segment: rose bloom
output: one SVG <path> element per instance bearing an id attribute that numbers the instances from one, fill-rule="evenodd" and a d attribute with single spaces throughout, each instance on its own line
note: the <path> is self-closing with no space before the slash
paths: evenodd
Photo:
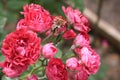
<path id="1" fill-rule="evenodd" d="M 14 78 L 20 76 L 28 67 L 28 62 L 27 64 L 28 60 L 26 59 L 25 59 L 21 61 L 18 59 L 17 59 L 13 62 L 9 62 L 6 61 L 2 63 L 2 66 L 0 66 L 1 67 L 4 69 L 2 70 L 5 75 L 9 77 Z M 18 62 L 19 61 L 19 63 L 13 63 L 16 62 Z M 18 61 L 17 61 L 17 60 L 18 60 Z"/>
<path id="2" fill-rule="evenodd" d="M 89 74 L 96 74 L 99 69 L 100 65 L 100 56 L 93 50 L 92 50 L 90 46 L 85 46 L 81 48 L 76 50 L 76 53 L 80 56 L 81 60 L 81 61 L 84 65 L 86 69 L 86 72 Z"/>
<path id="3" fill-rule="evenodd" d="M 76 37 L 73 43 L 75 46 L 82 46 L 80 47 L 84 46 L 88 46 L 90 44 L 90 40 L 88 34 L 86 33 L 79 33 Z"/>
<path id="4" fill-rule="evenodd" d="M 49 61 L 47 66 L 46 69 L 46 74 L 49 80 L 68 80 L 68 77 L 65 65 L 63 63 L 61 60 L 62 59 L 56 58 L 51 58 L 53 59 L 49 59 L 51 60 Z"/>
<path id="5" fill-rule="evenodd" d="M 53 58 L 56 53 L 57 53 L 57 48 L 52 44 L 54 43 L 48 43 L 44 45 L 42 49 L 42 55 L 46 58 Z"/>
<path id="6" fill-rule="evenodd" d="M 78 62 L 77 58 L 73 57 L 68 59 L 67 58 L 66 65 L 70 70 L 75 70 L 78 66 L 79 63 Z"/>
<path id="7" fill-rule="evenodd" d="M 89 74 L 87 74 L 87 72 L 83 69 L 82 69 L 78 70 L 78 71 L 74 77 L 74 79 L 72 80 L 88 80 Z"/>
<path id="8" fill-rule="evenodd" d="M 47 30 L 51 28 L 52 24 L 52 18 L 49 12 L 39 5 L 35 4 L 29 4 L 31 5 L 26 5 L 23 7 L 24 11 L 25 12 L 20 12 L 24 15 L 24 19 L 22 19 L 18 22 L 17 26 L 17 30 L 21 29 L 22 28 L 26 28 L 30 30 L 34 30 L 33 31 L 41 33 L 46 31 Z"/>
<path id="9" fill-rule="evenodd" d="M 71 30 L 66 31 L 63 35 L 62 37 L 67 40 L 75 38 L 76 34 L 74 31 L 74 30 L 71 29 Z"/>
<path id="10" fill-rule="evenodd" d="M 25 80 L 39 80 L 35 74 L 32 75 L 26 78 L 28 79 Z"/>
<path id="11" fill-rule="evenodd" d="M 81 32 L 85 32 L 86 33 L 90 31 L 89 24 L 89 22 L 87 18 L 77 9 L 72 9 L 72 7 L 70 7 L 70 6 L 66 8 L 63 6 L 62 9 L 64 12 L 69 22 L 74 25 L 74 29 L 75 29 Z"/>
<path id="12" fill-rule="evenodd" d="M 69 76 L 69 80 L 88 80 L 89 74 L 87 73 L 83 64 L 82 65 L 80 61 L 78 65 L 75 69 L 76 70 L 69 70 L 68 74 Z"/>
<path id="13" fill-rule="evenodd" d="M 3 40 L 2 45 L 2 52 L 5 57 L 7 61 L 12 62 L 14 62 L 15 59 L 19 57 L 19 60 L 24 61 L 24 59 L 27 59 L 28 64 L 32 64 L 35 63 L 35 62 L 38 58 L 40 54 L 40 45 L 41 39 L 37 37 L 36 33 L 32 32 L 32 31 L 20 29 L 21 30 L 17 30 L 7 35 L 5 39 Z M 19 62 L 20 61 L 15 62 L 19 64 Z M 25 64 L 23 63 L 21 64 L 20 62 L 21 65 Z"/>

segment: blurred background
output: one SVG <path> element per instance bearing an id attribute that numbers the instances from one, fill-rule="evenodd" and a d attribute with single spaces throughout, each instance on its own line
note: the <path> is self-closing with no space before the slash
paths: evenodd
<path id="1" fill-rule="evenodd" d="M 0 48 L 1 46 L 2 40 L 4 39 L 5 35 L 15 30 L 17 22 L 23 17 L 20 13 L 22 10 L 23 12 L 22 6 L 26 4 L 32 3 L 36 3 L 41 5 L 46 9 L 52 14 L 55 15 L 59 15 L 57 14 L 64 16 L 63 11 L 62 13 L 61 7 L 62 5 L 66 6 L 70 6 L 69 5 L 80 10 L 86 16 L 87 16 L 90 22 L 92 30 L 91 28 L 91 31 L 89 33 L 91 40 L 91 44 L 94 49 L 101 55 L 101 66 L 99 72 L 95 75 L 90 76 L 89 80 L 120 80 L 120 39 L 120 0 L 0 0 Z M 2 77 L 3 75 L 0 68 L 0 80 L 7 80 Z M 0 62 L 4 60 L 4 58 L 0 51 Z"/>

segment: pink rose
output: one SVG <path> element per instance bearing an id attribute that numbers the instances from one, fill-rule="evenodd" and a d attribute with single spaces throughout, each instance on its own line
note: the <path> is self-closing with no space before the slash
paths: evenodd
<path id="1" fill-rule="evenodd" d="M 13 62 L 8 62 L 6 61 L 2 63 L 3 73 L 5 73 L 6 76 L 13 78 L 20 76 L 28 67 L 28 64 L 22 64 L 22 62 L 29 62 L 26 60 L 22 61 L 18 61 L 20 62 L 17 64 L 11 63 Z M 21 64 L 20 65 L 20 63 L 21 63 Z"/>
<path id="2" fill-rule="evenodd" d="M 96 74 L 99 69 L 100 65 L 100 57 L 95 51 L 90 48 L 90 46 L 85 46 L 81 48 L 76 48 L 75 51 L 77 53 L 81 60 L 82 64 L 84 64 L 84 65 L 86 69 L 85 69 L 88 74 Z"/>
<path id="3" fill-rule="evenodd" d="M 74 79 L 75 80 L 88 80 L 89 74 L 87 74 L 87 73 L 82 67 L 79 71 L 78 69 L 78 72 L 75 74 Z"/>
<path id="4" fill-rule="evenodd" d="M 19 61 L 18 61 L 14 64 L 19 64 L 23 65 L 24 64 L 24 58 L 25 59 L 26 59 L 28 64 L 32 64 L 35 63 L 35 62 L 38 58 L 40 54 L 40 45 L 41 39 L 37 37 L 36 33 L 35 33 L 31 31 L 20 29 L 21 30 L 17 30 L 7 35 L 5 39 L 3 40 L 2 45 L 2 52 L 5 57 L 7 61 L 12 62 L 14 62 L 15 59 L 18 60 L 23 61 L 21 64 Z M 18 58 L 20 59 L 17 59 Z"/>
<path id="5" fill-rule="evenodd" d="M 63 34 L 62 38 L 63 36 L 63 38 L 69 40 L 67 39 L 71 39 L 75 38 L 76 34 L 72 29 L 67 31 Z"/>
<path id="6" fill-rule="evenodd" d="M 68 80 L 68 77 L 65 65 L 63 63 L 61 60 L 62 59 L 56 58 L 51 58 L 53 59 L 49 59 L 51 60 L 49 61 L 47 66 L 46 69 L 46 74 L 49 80 Z"/>
<path id="7" fill-rule="evenodd" d="M 74 47 L 74 52 L 80 57 L 78 58 L 82 57 L 80 55 L 81 48 L 83 47 L 76 47 L 75 49 Z"/>
<path id="8" fill-rule="evenodd" d="M 70 70 L 75 70 L 78 66 L 79 63 L 78 62 L 77 58 L 73 57 L 68 59 L 67 58 L 66 65 Z"/>
<path id="9" fill-rule="evenodd" d="M 28 79 L 25 80 L 39 80 L 35 74 L 32 75 L 26 78 Z"/>
<path id="10" fill-rule="evenodd" d="M 73 24 L 74 25 L 74 29 L 75 29 L 81 32 L 85 32 L 86 33 L 90 31 L 89 24 L 89 22 L 87 18 L 77 9 L 73 10 L 75 9 L 71 9 L 73 8 L 71 7 L 70 6 L 66 8 L 63 6 L 62 9 L 64 12 L 69 22 Z"/>
<path id="11" fill-rule="evenodd" d="M 85 46 L 86 46 L 90 44 L 90 40 L 88 34 L 86 33 L 79 33 L 76 37 L 73 43 L 75 46 L 82 46 L 80 47 Z"/>
<path id="12" fill-rule="evenodd" d="M 30 30 L 34 30 L 33 31 L 41 33 L 47 31 L 45 30 L 49 30 L 52 26 L 52 18 L 48 11 L 44 9 L 44 8 L 39 5 L 35 4 L 29 4 L 31 5 L 26 5 L 23 7 L 24 11 L 25 12 L 20 12 L 25 15 L 24 16 L 25 18 L 20 20 L 17 25 L 17 30 L 21 29 L 22 28 L 26 28 Z"/>
<path id="13" fill-rule="evenodd" d="M 57 53 L 57 48 L 52 44 L 54 43 L 48 43 L 44 45 L 42 49 L 42 55 L 46 58 L 53 58 L 56 53 Z"/>
<path id="14" fill-rule="evenodd" d="M 28 29 L 28 26 L 30 25 L 28 25 L 26 20 L 25 19 L 21 19 L 17 24 L 17 30 L 22 29 Z"/>
<path id="15" fill-rule="evenodd" d="M 69 70 L 68 74 L 69 76 L 69 80 L 88 80 L 89 74 L 86 72 L 85 67 L 83 64 L 79 63 L 75 70 Z"/>
<path id="16" fill-rule="evenodd" d="M 100 65 L 100 56 L 93 50 L 89 47 L 84 47 L 81 49 L 81 53 L 80 56 L 81 54 L 81 59 L 83 63 L 84 63 L 88 70 L 87 70 L 89 74 L 96 74 L 99 69 Z"/>

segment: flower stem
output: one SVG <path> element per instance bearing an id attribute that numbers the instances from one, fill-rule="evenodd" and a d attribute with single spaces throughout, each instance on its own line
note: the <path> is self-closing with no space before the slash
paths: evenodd
<path id="1" fill-rule="evenodd" d="M 50 33 L 47 37 L 42 40 L 43 43 L 53 35 L 53 33 Z"/>
<path id="2" fill-rule="evenodd" d="M 72 45 L 68 50 L 66 53 L 66 55 L 72 50 L 75 48 L 75 45 Z"/>
<path id="3" fill-rule="evenodd" d="M 47 77 L 46 76 L 45 74 L 44 76 L 39 78 L 39 80 L 41 80 Z"/>

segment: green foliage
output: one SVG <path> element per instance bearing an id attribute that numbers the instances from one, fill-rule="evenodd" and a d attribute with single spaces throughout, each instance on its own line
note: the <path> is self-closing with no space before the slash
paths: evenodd
<path id="1" fill-rule="evenodd" d="M 4 25 L 5 26 L 7 19 L 6 17 L 0 16 L 0 29 L 3 29 Z"/>
<path id="2" fill-rule="evenodd" d="M 0 16 L 0 48 L 1 46 L 1 42 L 6 34 L 6 33 L 3 29 L 5 25 L 7 20 L 6 17 Z"/>
<path id="3" fill-rule="evenodd" d="M 72 0 L 73 4 L 74 2 L 74 7 L 77 8 L 82 12 L 83 12 L 84 8 L 84 1 L 82 0 Z"/>
<path id="4" fill-rule="evenodd" d="M 1 80 L 17 80 L 19 79 L 15 78 L 14 79 L 4 76 L 3 76 Z"/>
<path id="5" fill-rule="evenodd" d="M 0 52 L 0 62 L 3 62 L 4 61 L 4 57 L 3 54 L 2 56 Z"/>
<path id="6" fill-rule="evenodd" d="M 28 3 L 27 2 L 26 0 L 1 0 L 0 3 L 0 12 L 1 12 L 0 16 L 5 16 L 8 20 L 8 22 L 16 22 L 17 20 L 20 16 L 19 17 L 19 13 L 22 9 L 22 6 Z"/>
<path id="7" fill-rule="evenodd" d="M 58 47 L 58 51 L 55 56 L 57 58 L 61 58 L 62 56 L 62 52 Z"/>
<path id="8" fill-rule="evenodd" d="M 7 7 L 12 10 L 17 10 L 23 8 L 21 7 L 27 3 L 27 1 L 25 0 L 8 0 L 7 3 Z"/>
<path id="9" fill-rule="evenodd" d="M 62 6 L 68 6 L 72 4 L 66 4 L 64 0 L 38 0 L 38 4 L 39 3 L 45 8 L 51 12 L 49 13 L 55 14 L 59 14 L 63 16 L 64 15 L 62 9 L 61 10 Z M 84 9 L 84 4 L 83 0 L 72 0 L 70 1 L 74 4 L 74 8 L 77 8 L 81 11 L 85 10 Z"/>
<path id="10" fill-rule="evenodd" d="M 59 0 L 40 0 L 40 2 L 39 3 L 46 9 L 50 11 L 50 13 L 55 14 L 63 15 L 63 12 L 61 8 L 63 5 L 66 5 L 63 1 Z"/>
<path id="11" fill-rule="evenodd" d="M 0 3 L 0 10 L 1 14 L 0 15 L 3 16 L 7 17 L 8 18 L 8 22 L 16 22 L 18 18 L 19 19 L 21 17 L 19 13 L 21 10 L 22 12 L 22 6 L 29 3 L 35 3 L 40 4 L 46 9 L 50 11 L 50 13 L 55 14 L 59 14 L 63 16 L 63 12 L 61 8 L 63 5 L 66 6 L 68 6 L 68 4 L 66 4 L 64 0 L 1 0 Z M 80 9 L 82 12 L 84 8 L 84 5 L 83 0 L 71 0 L 71 1 L 74 5 L 74 7 Z M 69 5 L 71 5 L 70 3 Z"/>
<path id="12" fill-rule="evenodd" d="M 2 69 L 1 67 L 0 70 L 0 80 L 3 75 L 2 70 Z"/>
<path id="13" fill-rule="evenodd" d="M 42 79 L 40 80 L 49 80 L 46 78 Z"/>
<path id="14" fill-rule="evenodd" d="M 6 33 L 3 29 L 6 23 L 7 19 L 6 17 L 0 16 L 0 48 L 1 48 L 1 44 L 4 37 Z M 4 61 L 4 57 L 1 52 L 1 50 L 0 51 L 0 62 Z M 0 71 L 0 79 L 2 75 L 3 75 L 2 70 L 1 68 Z M 5 80 L 5 79 L 4 78 L 4 80 Z"/>

